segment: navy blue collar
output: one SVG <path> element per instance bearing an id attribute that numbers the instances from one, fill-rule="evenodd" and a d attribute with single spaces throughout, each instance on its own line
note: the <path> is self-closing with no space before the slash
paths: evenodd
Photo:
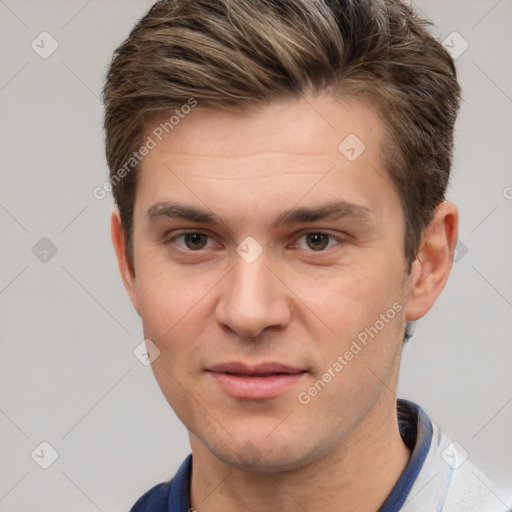
<path id="1" fill-rule="evenodd" d="M 433 432 L 432 423 L 424 411 L 417 405 L 410 401 L 399 399 L 397 403 L 398 420 L 401 437 L 406 445 L 411 451 L 411 456 L 407 465 L 394 487 L 380 508 L 378 512 L 396 512 L 400 510 L 405 502 L 423 466 L 431 445 Z"/>
<path id="2" fill-rule="evenodd" d="M 403 505 L 410 491 L 420 472 L 431 445 L 433 431 L 431 422 L 425 413 L 418 405 L 406 400 L 398 400 L 397 407 L 400 433 L 404 442 L 412 452 L 409 462 L 393 489 L 384 502 L 378 512 L 398 512 Z M 189 455 L 182 464 L 172 481 L 160 484 L 154 487 L 138 500 L 130 512 L 190 512 L 190 481 L 192 469 L 192 455 Z"/>

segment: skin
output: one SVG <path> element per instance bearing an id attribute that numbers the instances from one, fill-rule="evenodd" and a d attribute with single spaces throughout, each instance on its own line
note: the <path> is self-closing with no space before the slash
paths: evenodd
<path id="1" fill-rule="evenodd" d="M 133 233 L 134 273 L 126 256 L 122 229 L 117 209 L 112 216 L 112 236 L 124 285 L 143 323 L 144 333 L 161 351 L 151 366 L 168 402 L 189 431 L 193 457 L 191 504 L 197 511 L 376 511 L 393 487 L 411 456 L 399 434 L 396 415 L 396 385 L 406 322 L 417 320 L 427 313 L 442 290 L 450 273 L 458 226 L 458 210 L 452 203 L 442 203 L 423 235 L 421 247 L 409 275 L 404 254 L 404 221 L 399 199 L 381 163 L 379 150 L 386 130 L 375 110 L 360 101 L 339 101 L 325 95 L 268 104 L 256 115 L 233 114 L 198 109 L 187 116 L 143 161 L 136 196 Z M 301 380 L 276 397 L 258 400 L 235 398 L 223 392 L 206 368 L 228 360 L 251 364 L 276 361 L 306 370 Z M 402 310 L 307 404 L 299 403 L 298 394 L 309 389 L 348 350 L 358 334 L 372 325 L 396 303 Z M 341 200 L 366 208 L 365 213 L 273 226 L 274 219 L 294 208 L 316 208 Z M 162 215 L 162 204 L 172 201 L 209 211 L 221 220 L 203 223 Z M 352 163 L 337 148 L 349 134 L 355 134 L 367 147 Z M 263 249 L 256 261 L 248 264 L 235 250 L 247 236 L 253 237 Z M 201 249 L 182 236 L 184 229 L 208 236 L 191 239 L 207 244 Z M 330 235 L 313 238 L 328 244 L 320 249 L 305 235 L 318 232 Z"/>

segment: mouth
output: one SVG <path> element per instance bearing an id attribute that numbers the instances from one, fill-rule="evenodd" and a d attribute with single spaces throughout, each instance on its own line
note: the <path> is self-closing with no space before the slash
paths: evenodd
<path id="1" fill-rule="evenodd" d="M 222 391 L 235 398 L 254 399 L 261 399 L 272 398 L 278 396 L 303 379 L 308 372 L 302 368 L 271 362 L 254 365 L 248 365 L 236 362 L 223 363 L 210 367 L 207 371 Z"/>

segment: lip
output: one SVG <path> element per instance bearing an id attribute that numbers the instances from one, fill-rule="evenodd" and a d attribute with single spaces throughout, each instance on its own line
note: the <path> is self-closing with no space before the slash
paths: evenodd
<path id="1" fill-rule="evenodd" d="M 265 362 L 255 365 L 250 365 L 239 362 L 227 362 L 214 365 L 207 370 L 214 372 L 248 375 L 262 375 L 274 373 L 291 374 L 303 372 L 305 371 L 303 368 L 287 365 L 277 362 Z"/>
<path id="2" fill-rule="evenodd" d="M 291 366 L 276 362 L 267 362 L 255 365 L 249 365 L 238 362 L 227 362 L 214 365 L 207 371 L 224 392 L 236 398 L 255 399 L 262 399 L 276 397 L 304 378 L 308 372 L 302 368 Z"/>

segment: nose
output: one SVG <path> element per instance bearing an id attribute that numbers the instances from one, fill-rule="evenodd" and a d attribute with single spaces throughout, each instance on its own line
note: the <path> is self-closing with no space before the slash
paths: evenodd
<path id="1" fill-rule="evenodd" d="M 287 289 L 272 270 L 267 267 L 266 258 L 262 255 L 254 262 L 248 263 L 241 258 L 237 258 L 232 269 L 223 280 L 220 297 L 216 309 L 216 317 L 219 324 L 244 337 L 256 337 L 266 329 L 272 328 L 282 328 L 289 324 L 291 316 L 291 302 L 287 296 Z"/>

